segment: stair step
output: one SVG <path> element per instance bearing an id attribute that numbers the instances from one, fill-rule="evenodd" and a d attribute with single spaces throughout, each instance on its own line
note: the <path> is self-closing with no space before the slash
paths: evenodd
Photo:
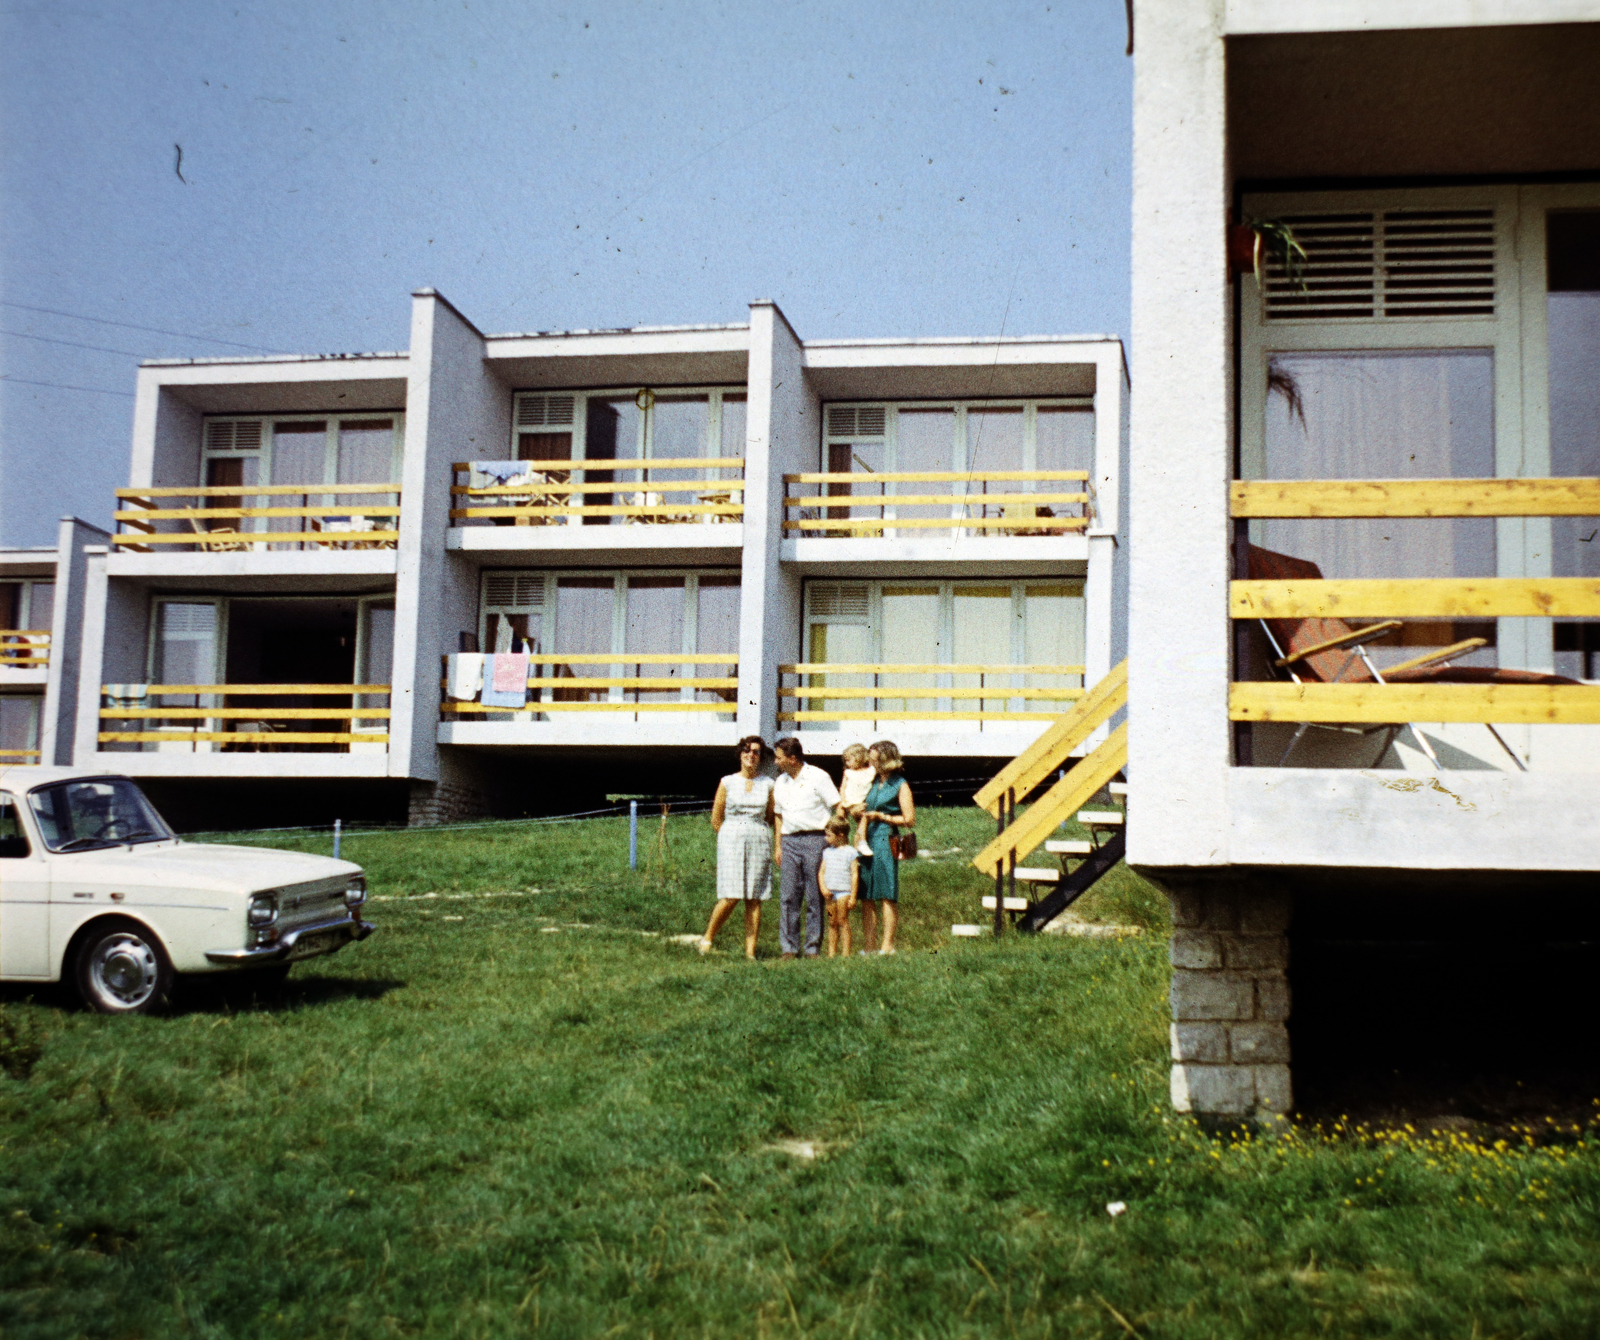
<path id="1" fill-rule="evenodd" d="M 1094 850 L 1093 843 L 1083 840 L 1051 840 L 1044 843 L 1046 852 L 1053 855 L 1074 856 L 1087 856 Z"/>
<path id="2" fill-rule="evenodd" d="M 1032 883 L 1057 883 L 1062 875 L 1058 869 L 1051 867 L 1028 867 L 1018 866 L 1015 872 L 1017 880 Z"/>
<path id="3" fill-rule="evenodd" d="M 1121 826 L 1125 821 L 1125 815 L 1120 811 L 1102 811 L 1080 810 L 1077 815 L 1078 823 L 1090 826 Z"/>
<path id="4" fill-rule="evenodd" d="M 1022 912 L 1028 910 L 1031 904 L 1027 899 L 1015 897 L 1005 897 L 1003 910 Z M 995 898 L 992 894 L 982 898 L 982 906 L 987 910 L 995 910 Z"/>

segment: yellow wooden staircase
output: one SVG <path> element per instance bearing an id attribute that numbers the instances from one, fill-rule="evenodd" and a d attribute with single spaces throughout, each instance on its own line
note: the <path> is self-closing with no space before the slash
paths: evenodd
<path id="1" fill-rule="evenodd" d="M 1117 776 L 1127 763 L 1127 724 L 1120 725 L 1096 748 L 1079 760 L 1071 761 L 1070 754 L 1127 703 L 1127 664 L 1125 660 L 1102 679 L 1078 704 L 975 794 L 974 802 L 1003 823 L 998 835 L 973 858 L 973 865 L 996 880 L 995 910 L 997 928 L 1008 902 L 1001 885 L 1028 855 L 1043 845 L 1056 828 Z M 1046 899 L 1031 907 L 1021 926 L 1036 930 L 1072 902 L 1121 857 L 1124 840 L 1121 832 L 1096 851 Z M 1052 773 L 1071 764 L 1067 772 L 1018 817 L 1016 813 L 1016 797 L 1025 796 Z"/>

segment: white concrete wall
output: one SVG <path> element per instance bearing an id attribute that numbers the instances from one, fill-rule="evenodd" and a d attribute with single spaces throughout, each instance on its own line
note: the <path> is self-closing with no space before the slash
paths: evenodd
<path id="1" fill-rule="evenodd" d="M 396 626 L 390 728 L 390 775 L 431 781 L 438 778 L 437 732 L 440 700 L 440 656 L 454 650 L 459 628 L 476 628 L 476 568 L 446 554 L 453 461 L 502 455 L 509 433 L 509 393 L 485 364 L 483 336 L 441 296 L 426 288 L 414 294 L 400 528 L 396 581 Z"/>
<path id="2" fill-rule="evenodd" d="M 1227 703 L 1229 624 L 1226 601 L 1229 557 L 1226 484 L 1230 475 L 1229 294 L 1223 241 L 1230 208 L 1224 146 L 1225 74 L 1221 0 L 1142 0 L 1137 9 L 1134 109 L 1132 340 L 1138 389 L 1131 416 L 1129 861 L 1137 865 L 1207 865 L 1225 860 L 1230 742 Z"/>
<path id="3" fill-rule="evenodd" d="M 97 766 L 100 690 L 102 683 L 137 683 L 146 681 L 148 665 L 149 611 L 148 590 L 139 583 L 108 581 L 106 553 L 102 545 L 85 546 L 81 609 L 83 619 L 72 762 L 77 767 Z"/>
<path id="4" fill-rule="evenodd" d="M 87 569 L 86 545 L 104 545 L 108 539 L 106 531 L 68 515 L 59 524 L 50 663 L 40 727 L 41 764 L 71 765 L 76 735 L 80 672 L 82 665 Z"/>
<path id="5" fill-rule="evenodd" d="M 179 487 L 198 483 L 201 457 L 202 414 L 166 391 L 161 384 L 161 369 L 141 367 L 138 372 L 128 487 Z"/>
<path id="6" fill-rule="evenodd" d="M 800 659 L 801 583 L 799 572 L 780 563 L 782 474 L 803 471 L 815 463 L 820 430 L 820 403 L 806 382 L 802 343 L 775 303 L 759 302 L 751 305 L 748 423 L 740 641 L 739 735 L 759 734 L 770 741 L 778 730 L 777 665 Z"/>

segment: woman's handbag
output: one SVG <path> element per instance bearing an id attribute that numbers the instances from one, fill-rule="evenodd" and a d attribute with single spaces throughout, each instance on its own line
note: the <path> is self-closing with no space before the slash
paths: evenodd
<path id="1" fill-rule="evenodd" d="M 891 835 L 889 841 L 891 852 L 895 859 L 902 860 L 916 857 L 918 848 L 916 834 L 913 828 L 906 827 Z"/>

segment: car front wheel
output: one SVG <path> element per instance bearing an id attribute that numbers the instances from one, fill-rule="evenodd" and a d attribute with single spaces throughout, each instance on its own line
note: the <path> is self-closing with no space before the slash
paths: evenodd
<path id="1" fill-rule="evenodd" d="M 76 957 L 75 972 L 79 992 L 86 1006 L 102 1014 L 159 1013 L 170 1004 L 175 974 L 158 939 L 147 929 L 132 922 L 107 922 L 94 928 L 81 943 Z"/>

